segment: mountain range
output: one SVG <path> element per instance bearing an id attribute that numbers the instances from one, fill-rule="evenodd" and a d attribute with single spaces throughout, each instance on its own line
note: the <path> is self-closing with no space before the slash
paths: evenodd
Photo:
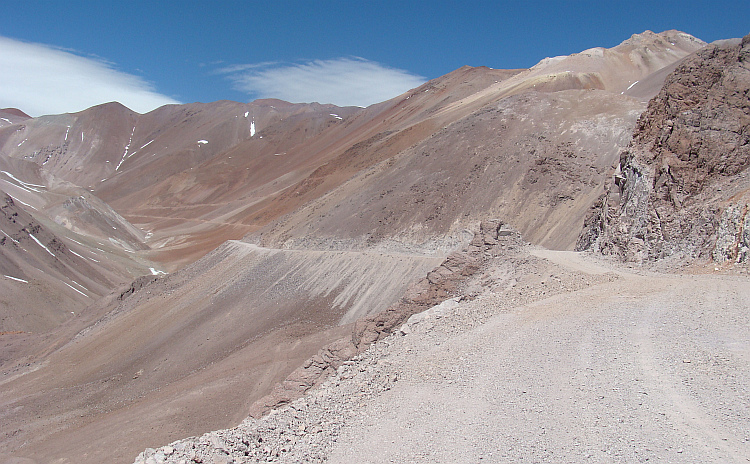
<path id="1" fill-rule="evenodd" d="M 530 69 L 501 70 L 466 66 L 382 103 L 365 108 L 264 99 L 248 103 L 224 101 L 165 106 L 142 115 L 114 102 L 76 113 L 31 118 L 19 109 L 0 109 L 0 339 L 2 452 L 10 462 L 132 462 L 141 451 L 205 432 L 231 427 L 295 400 L 416 314 L 448 300 L 473 299 L 498 282 L 480 277 L 502 246 L 593 253 L 662 272 L 746 269 L 750 242 L 750 200 L 749 37 L 708 44 L 683 32 L 643 32 L 610 49 L 594 48 L 572 55 L 544 59 Z"/>

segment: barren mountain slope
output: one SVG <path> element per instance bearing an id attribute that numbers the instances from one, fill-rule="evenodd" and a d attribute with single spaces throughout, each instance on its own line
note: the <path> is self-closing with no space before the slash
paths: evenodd
<path id="1" fill-rule="evenodd" d="M 0 128 L 0 146 L 7 157 L 32 161 L 40 166 L 46 177 L 64 180 L 89 189 L 131 223 L 149 233 L 150 258 L 158 260 L 168 269 L 176 269 L 196 259 L 228 239 L 237 238 L 267 225 L 307 203 L 315 201 L 367 169 L 429 138 L 437 131 L 501 99 L 533 90 L 551 92 L 568 89 L 599 89 L 616 94 L 702 46 L 702 42 L 683 33 L 670 31 L 659 34 L 644 32 L 611 49 L 594 49 L 571 56 L 546 59 L 530 70 L 498 70 L 464 67 L 393 99 L 367 108 L 339 108 L 328 105 L 295 105 L 274 100 L 257 101 L 247 105 L 230 102 L 167 106 L 141 116 L 115 103 L 103 105 L 76 114 L 39 117 L 18 125 Z"/>
<path id="2" fill-rule="evenodd" d="M 247 238 L 271 246 L 324 246 L 335 239 L 347 239 L 337 247 L 368 246 L 395 241 L 405 246 L 451 249 L 457 242 L 451 237 L 476 221 L 490 217 L 503 217 L 533 242 L 560 249 L 572 249 L 587 210 L 604 189 L 603 182 L 614 168 L 618 154 L 629 140 L 635 120 L 645 106 L 643 100 L 622 95 L 637 79 L 651 80 L 650 89 L 667 75 L 657 72 L 705 45 L 687 34 L 670 31 L 659 34 L 648 32 L 636 35 L 614 48 L 583 52 L 572 56 L 547 59 L 528 71 L 518 72 L 483 89 L 445 102 L 426 123 L 442 121 L 441 127 L 395 156 L 383 157 L 382 140 L 377 140 L 378 156 L 367 157 L 380 163 L 363 166 L 351 180 Z M 309 187 L 323 183 L 361 154 L 359 150 L 328 162 L 295 187 L 295 194 L 305 194 Z M 400 98 L 406 104 L 418 95 L 434 91 L 427 85 Z M 386 135 L 384 141 L 396 136 Z"/>
<path id="3" fill-rule="evenodd" d="M 273 193 L 284 189 L 271 183 L 288 183 L 316 166 L 316 158 L 307 151 L 315 149 L 324 155 L 332 143 L 342 150 L 372 129 L 371 119 L 352 123 L 354 136 L 332 136 L 316 145 L 302 143 L 332 125 L 343 126 L 342 119 L 357 110 L 318 105 L 295 105 L 273 100 L 255 102 L 251 107 L 228 102 L 182 107 L 166 107 L 146 115 L 138 115 L 117 104 L 103 105 L 78 114 L 45 117 L 10 126 L 2 135 L 3 150 L 0 162 L 5 169 L 0 180 L 25 206 L 58 231 L 81 258 L 116 270 L 106 292 L 139 274 L 150 272 L 139 263 L 148 257 L 150 246 L 160 251 L 159 256 L 173 267 L 194 260 L 214 244 L 245 233 L 235 213 L 264 198 L 264 188 Z M 380 264 L 342 289 L 339 277 L 344 261 L 335 255 L 328 255 L 328 283 L 312 285 L 305 296 L 269 303 L 278 316 L 260 326 L 256 323 L 234 332 L 233 339 L 251 340 L 260 337 L 275 346 L 261 370 L 257 396 L 243 387 L 242 402 L 252 402 L 326 341 L 317 332 L 382 308 L 404 291 L 402 287 L 432 268 L 436 257 L 394 256 L 392 262 L 380 257 Z M 3 283 L 9 290 L 4 312 L 16 318 L 32 318 L 38 313 L 46 318 L 46 326 L 11 324 L 13 329 L 41 331 L 61 322 L 66 323 L 53 333 L 6 337 L 3 354 L 4 367 L 17 374 L 29 361 L 43 363 L 47 354 L 77 332 L 100 319 L 113 319 L 105 314 L 119 311 L 119 294 L 84 309 L 90 302 L 77 302 L 70 308 L 54 300 L 52 290 L 43 305 L 21 297 L 30 285 L 47 285 L 52 288 L 76 277 L 76 273 L 60 275 L 40 272 L 37 281 L 25 281 L 25 274 Z M 50 411 L 50 417 L 66 417 L 83 402 L 98 405 L 117 400 L 120 390 L 113 390 L 95 400 L 90 388 L 77 389 L 80 399 L 70 398 L 69 389 L 61 387 L 59 382 L 30 382 L 39 388 L 13 390 L 39 392 L 27 398 L 28 405 L 53 402 L 60 413 Z M 515 72 L 468 69 L 435 81 L 435 87 L 444 86 L 451 95 L 458 96 Z M 220 133 L 200 132 L 206 143 L 189 142 L 208 153 L 204 162 L 190 164 L 195 147 L 180 153 L 185 133 L 191 133 L 207 125 Z M 109 332 L 117 343 L 97 344 L 100 356 L 120 359 L 119 367 L 130 358 L 122 351 L 125 339 L 116 327 Z M 191 280 L 181 284 L 186 288 L 213 291 L 226 285 L 224 273 L 217 273 L 212 281 L 193 271 L 192 278 L 204 281 L 200 286 Z M 74 181 L 87 186 L 105 198 L 112 197 L 122 212 L 138 210 L 139 229 L 92 193 L 75 185 Z M 168 303 L 150 309 L 157 318 L 180 310 L 187 320 L 195 315 L 180 302 L 176 310 Z M 212 419 L 191 422 L 190 414 L 184 414 L 163 432 L 174 433 L 187 422 L 202 430 Z M 208 145 L 230 144 L 243 123 L 247 126 L 248 143 L 208 151 Z M 297 335 L 311 334 L 279 350 L 276 343 L 289 328 Z M 205 352 L 227 357 L 242 344 L 203 347 Z M 170 378 L 180 378 L 195 370 L 191 364 L 176 362 Z M 236 284 L 235 293 L 253 295 L 258 292 L 247 286 L 257 283 L 251 279 Z M 218 255 L 228 267 L 245 255 L 232 251 Z M 295 303 L 312 298 L 319 300 L 307 309 L 318 322 L 300 315 L 306 310 Z M 192 411 L 202 401 L 186 386 L 183 392 Z M 198 238 L 179 244 L 173 258 L 162 251 L 185 236 Z M 242 317 L 253 318 L 252 313 L 240 316 L 236 313 L 224 321 L 234 330 Z M 178 164 L 169 159 L 186 156 L 187 164 L 175 175 L 168 175 Z M 297 256 L 289 261 L 291 269 L 302 270 L 308 265 Z M 296 273 L 279 279 L 291 288 L 296 288 Z M 266 344 L 259 342 L 246 352 L 251 359 Z M 372 114 L 400 113 L 386 104 Z M 247 156 L 253 142 L 260 147 L 259 157 Z M 391 285 L 375 290 L 373 281 L 390 281 Z M 91 355 L 81 350 L 74 352 L 96 365 Z M 165 155 L 148 151 L 161 145 L 168 149 Z M 204 309 L 200 297 L 187 307 Z M 125 445 L 137 450 L 139 435 Z M 221 122 L 226 114 L 244 122 Z M 195 359 L 202 369 L 215 362 Z M 166 382 L 161 378 L 150 384 L 157 389 Z M 229 306 L 244 308 L 244 297 Z M 76 376 L 82 385 L 91 385 L 85 376 Z M 139 327 L 149 327 L 149 318 L 139 320 Z M 63 399 L 48 395 L 48 390 L 60 392 Z M 65 372 L 78 361 L 63 362 Z M 53 370 L 41 374 L 64 379 Z M 210 413 L 217 420 L 228 420 L 223 414 Z M 278 311 L 279 303 L 287 305 L 289 312 Z M 144 173 L 164 179 L 154 183 Z M 402 145 L 389 143 L 391 154 Z M 363 262 L 370 258 L 360 254 L 353 259 Z M 149 332 L 138 328 L 139 341 Z M 415 109 L 426 103 L 414 97 Z M 155 134 L 144 134 L 140 128 L 151 128 Z M 61 441 L 68 442 L 74 434 L 63 435 Z M 21 424 L 27 419 L 11 420 L 7 423 Z M 146 401 L 138 411 L 153 407 Z M 238 166 L 229 163 L 233 157 L 241 162 Z M 410 262 L 427 263 L 404 268 Z M 185 356 L 185 350 L 178 350 L 176 357 Z M 195 177 L 183 173 L 196 170 Z M 179 247 L 191 247 L 187 254 Z M 192 427 L 181 433 L 195 433 Z M 224 125 L 217 130 L 216 119 Z M 239 181 L 231 181 L 239 171 Z M 359 275 L 350 272 L 349 280 Z M 120 250 L 122 257 L 111 255 Z M 37 405 L 24 410 L 37 410 Z"/>
<path id="4" fill-rule="evenodd" d="M 211 462 L 258 459 L 285 462 L 330 459 L 336 462 L 369 461 L 471 462 L 481 458 L 515 461 L 533 459 L 576 460 L 586 458 L 605 463 L 614 456 L 628 460 L 684 458 L 691 460 L 741 462 L 746 452 L 743 440 L 734 439 L 736 432 L 745 433 L 748 413 L 742 402 L 747 347 L 743 311 L 749 295 L 736 289 L 747 287 L 747 277 L 678 277 L 601 274 L 600 268 L 574 256 L 539 251 L 554 263 L 541 263 L 525 256 L 504 256 L 468 287 L 485 291 L 474 303 L 454 309 L 442 305 L 415 319 L 403 329 L 404 343 L 394 338 L 357 361 L 342 365 L 337 376 L 320 391 L 261 421 L 249 419 L 237 429 L 212 433 L 140 455 L 138 463 L 149 457 L 170 462 L 191 458 Z M 302 238 L 289 233 L 297 228 L 318 233 L 326 222 L 311 220 L 271 231 L 263 239 L 293 247 L 331 242 L 330 237 Z M 538 440 L 533 427 L 519 440 L 516 431 L 530 424 L 544 428 Z M 363 214 L 348 225 L 365 229 L 372 226 Z M 501 401 L 483 401 L 488 390 L 496 391 Z M 690 63 L 688 59 L 666 83 L 685 77 L 678 75 Z M 581 294 L 564 294 L 592 284 L 598 285 Z M 601 376 L 577 376 L 595 366 Z M 634 311 L 641 323 L 628 330 Z M 735 164 L 732 149 L 725 153 L 728 165 Z M 359 245 L 355 232 L 344 246 Z M 730 109 L 729 122 L 744 119 Z M 546 295 L 560 292 L 562 297 L 544 301 Z M 575 239 L 575 232 L 565 238 L 569 247 Z M 451 435 L 457 426 L 462 431 L 452 440 Z M 712 362 L 714 355 L 725 362 L 720 365 Z M 491 324 L 476 326 L 494 315 Z M 512 312 L 511 316 L 496 313 L 498 309 Z M 376 236 L 371 242 L 389 245 Z M 557 379 L 540 385 L 538 379 Z M 407 157 L 403 152 L 391 165 Z M 328 217 L 328 225 L 342 222 Z M 693 363 L 700 364 L 698 372 L 690 368 Z M 322 202 L 313 211 L 319 212 L 326 204 Z M 714 313 L 705 313 L 712 301 Z M 621 346 L 619 340 L 637 340 Z M 500 364 L 482 362 L 490 357 Z M 530 368 L 528 359 L 540 360 Z M 676 360 L 675 353 L 690 353 Z M 542 304 L 528 305 L 538 297 Z M 605 359 L 601 366 L 591 359 Z M 652 424 L 645 429 L 631 425 Z M 381 198 L 392 193 L 384 188 Z M 512 309 L 515 302 L 527 305 Z"/>
<path id="5" fill-rule="evenodd" d="M 423 276 L 443 259 L 432 257 L 384 253 L 293 251 L 263 249 L 241 242 L 229 242 L 186 269 L 146 284 L 131 296 L 108 302 L 106 314 L 99 307 L 88 310 L 103 315 L 81 330 L 71 341 L 51 354 L 35 360 L 31 367 L 11 365 L 2 380 L 1 402 L 7 406 L 3 416 L 6 434 L 0 449 L 45 462 L 62 455 L 78 462 L 94 462 L 106 458 L 124 462 L 147 443 L 155 444 L 240 421 L 247 415 L 250 405 L 333 338 L 341 337 L 348 324 L 361 316 L 380 311 L 398 299 L 410 281 Z M 103 446 L 115 432 L 118 436 L 117 443 Z"/>
<path id="6" fill-rule="evenodd" d="M 36 164 L 23 159 L 9 158 L 0 153 L 0 189 L 3 199 L 2 236 L 3 267 L 8 271 L 7 275 L 21 280 L 6 279 L 2 284 L 6 291 L 0 309 L 3 319 L 0 331 L 24 331 L 38 334 L 54 328 L 58 323 L 80 314 L 83 308 L 122 285 L 141 275 L 157 272 L 155 265 L 137 252 L 146 248 L 143 242 L 146 235 L 85 189 L 49 176 Z"/>
<path id="7" fill-rule="evenodd" d="M 71 310 L 80 308 L 89 297 L 102 296 L 102 282 L 91 282 L 98 274 L 91 269 L 92 264 L 73 255 L 58 238 L 51 234 L 22 209 L 18 208 L 12 198 L 0 191 L 2 203 L 0 211 L 0 267 L 2 298 L 0 309 L 0 332 L 41 332 L 51 329 L 71 316 Z M 55 274 L 56 279 L 39 278 L 45 272 Z M 66 289 L 65 283 L 71 287 Z"/>
<path id="8" fill-rule="evenodd" d="M 488 94 L 500 94 L 507 96 L 531 90 L 544 91 L 554 91 L 568 89 L 597 89 L 619 94 L 623 94 L 636 87 L 644 79 L 653 80 L 649 76 L 655 75 L 665 77 L 659 71 L 705 46 L 704 42 L 688 34 L 672 30 L 656 34 L 650 31 L 634 35 L 629 39 L 610 49 L 598 47 L 568 56 L 546 58 L 533 67 L 503 82 L 496 83 L 457 102 L 461 106 L 472 105 L 475 110 L 487 103 Z M 654 94 L 648 95 L 648 89 L 656 93 L 661 86 L 653 83 L 646 87 L 638 98 L 647 100 Z"/>
<path id="9" fill-rule="evenodd" d="M 0 110 L 0 127 L 14 124 L 31 118 L 27 114 L 15 108 L 5 108 Z"/>
<path id="10" fill-rule="evenodd" d="M 227 239 L 240 237 L 252 229 L 240 223 L 257 184 L 253 178 L 268 161 L 263 155 L 271 157 L 303 142 L 335 122 L 359 109 L 334 107 L 330 105 L 293 105 L 285 102 L 270 100 L 248 104 L 221 102 L 163 107 L 144 115 L 139 115 L 116 103 L 101 105 L 79 113 L 36 118 L 0 129 L 0 145 L 3 155 L 19 164 L 21 160 L 36 165 L 43 185 L 51 189 L 63 183 L 84 188 L 101 199 L 144 230 L 155 249 L 168 251 L 157 256 L 168 268 L 175 268 L 195 260 Z M 275 176 L 290 175 L 297 166 L 284 163 L 285 170 Z M 243 142 L 249 143 L 233 157 L 230 152 Z M 268 170 L 264 183 L 274 178 L 274 171 Z M 192 237 L 193 241 L 180 247 L 178 242 Z M 270 126 L 277 128 L 264 136 L 261 132 Z M 175 246 L 179 252 L 168 253 Z"/>
<path id="11" fill-rule="evenodd" d="M 329 246 L 360 247 L 375 246 L 450 250 L 460 242 L 461 231 L 480 220 L 492 216 L 505 218 L 533 242 L 556 248 L 573 248 L 585 214 L 603 189 L 604 174 L 612 170 L 620 150 L 626 146 L 635 121 L 643 108 L 641 102 L 599 91 L 566 90 L 552 93 L 535 92 L 504 98 L 438 131 L 426 140 L 390 159 L 362 172 L 333 192 L 303 207 L 260 235 L 261 243 L 272 246 Z"/>
<path id="12" fill-rule="evenodd" d="M 43 333 L 74 317 L 83 309 L 118 286 L 130 281 L 138 275 L 149 271 L 126 256 L 118 256 L 117 250 L 111 248 L 107 251 L 94 247 L 106 245 L 95 242 L 85 245 L 70 238 L 62 227 L 51 224 L 44 225 L 18 206 L 10 196 L 0 191 L 2 202 L 0 209 L 0 270 L 2 295 L 0 309 L 0 332 L 24 332 Z"/>
<path id="13" fill-rule="evenodd" d="M 641 101 L 624 96 L 608 90 L 580 90 L 580 81 L 573 80 L 570 87 L 548 87 L 545 92 L 534 92 L 523 86 L 509 87 L 492 94 L 484 90 L 481 99 L 464 97 L 453 101 L 446 108 L 435 112 L 437 118 L 454 112 L 462 117 L 425 140 L 364 170 L 320 199 L 313 201 L 248 239 L 271 245 L 301 249 L 318 247 L 332 249 L 371 249 L 433 252 L 448 251 L 462 243 L 462 229 L 492 214 L 511 214 L 511 223 L 519 224 L 538 241 L 565 248 L 573 247 L 586 211 L 603 189 L 603 180 L 621 148 L 626 144 L 636 118 L 644 106 Z M 347 158 L 340 157 L 341 164 L 330 163 L 314 172 L 299 188 L 318 185 L 336 173 L 338 167 L 352 165 Z M 574 206 L 561 211 L 556 204 L 574 199 Z M 514 188 L 520 204 L 514 204 L 509 194 Z M 390 135 L 372 141 L 381 145 Z M 414 92 L 402 98 L 410 100 L 419 94 Z M 350 151 L 348 155 L 356 160 L 359 152 Z M 518 74 L 505 80 L 517 79 Z"/>

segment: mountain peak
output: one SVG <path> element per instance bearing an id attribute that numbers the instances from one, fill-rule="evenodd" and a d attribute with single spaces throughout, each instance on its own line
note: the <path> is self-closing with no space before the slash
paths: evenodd
<path id="1" fill-rule="evenodd" d="M 619 46 L 646 46 L 654 44 L 666 45 L 667 41 L 670 45 L 682 47 L 701 47 L 707 45 L 704 41 L 684 32 L 676 30 L 669 30 L 658 33 L 649 30 L 638 34 L 634 34 L 628 39 L 622 42 Z"/>
<path id="2" fill-rule="evenodd" d="M 3 113 L 19 117 L 25 118 L 27 119 L 32 117 L 19 109 L 15 108 L 2 108 L 4 109 L 0 109 L 0 113 Z"/>

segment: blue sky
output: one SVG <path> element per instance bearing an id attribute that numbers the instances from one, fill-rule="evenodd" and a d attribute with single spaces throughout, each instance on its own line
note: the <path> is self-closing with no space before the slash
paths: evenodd
<path id="1" fill-rule="evenodd" d="M 437 77 L 464 65 L 515 68 L 530 67 L 546 56 L 566 55 L 596 46 L 613 47 L 636 32 L 678 29 L 707 41 L 750 34 L 750 1 L 609 2 L 493 1 L 456 2 L 452 1 L 269 1 L 131 1 L 127 2 L 23 0 L 6 6 L 0 21 L 0 59 L 5 91 L 0 86 L 0 107 L 17 106 L 31 114 L 77 111 L 101 101 L 135 99 L 124 104 L 142 112 L 164 103 L 220 100 L 248 101 L 260 97 L 277 97 L 293 101 L 315 101 L 364 106 L 396 95 L 428 79 Z"/>

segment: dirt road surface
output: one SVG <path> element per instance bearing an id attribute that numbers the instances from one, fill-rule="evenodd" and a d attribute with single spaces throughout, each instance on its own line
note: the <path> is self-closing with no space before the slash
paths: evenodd
<path id="1" fill-rule="evenodd" d="M 400 378 L 391 389 L 371 401 L 346 425 L 331 453 L 329 462 L 641 462 L 750 462 L 750 372 L 750 287 L 745 279 L 714 276 L 639 276 L 625 274 L 615 281 L 504 311 L 467 332 L 449 333 L 435 326 L 421 340 L 413 333 L 404 337 L 405 350 L 395 347 L 391 356 Z M 555 253 L 554 260 L 582 269 L 579 257 L 566 253 Z M 470 303 L 474 306 L 499 304 L 490 298 Z"/>

